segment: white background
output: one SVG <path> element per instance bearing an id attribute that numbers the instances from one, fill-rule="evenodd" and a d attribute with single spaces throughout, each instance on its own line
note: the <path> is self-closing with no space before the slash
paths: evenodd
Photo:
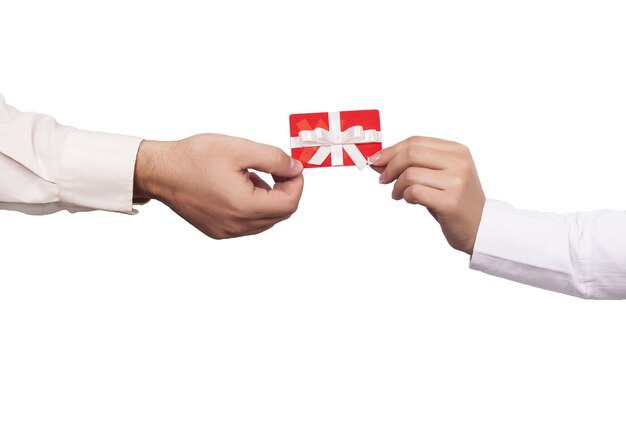
<path id="1" fill-rule="evenodd" d="M 0 420 L 263 420 L 624 419 L 626 303 L 592 302 L 535 289 L 467 270 L 468 257 L 450 248 L 425 209 L 390 200 L 390 186 L 380 186 L 373 170 L 338 169 L 307 170 L 299 212 L 262 236 L 218 242 L 205 237 L 159 203 L 146 204 L 135 217 L 101 212 L 34 217 L 8 212 L 0 213 Z M 176 139 L 202 132 L 226 133 L 289 148 L 289 113 L 379 108 L 386 146 L 416 134 L 458 140 L 472 148 L 486 194 L 523 208 L 556 211 L 625 208 L 623 154 L 626 137 L 626 18 L 618 1 L 320 2 L 145 2 L 2 2 L 0 10 L 0 90 L 15 107 L 49 114 L 65 125 L 157 139 Z"/>

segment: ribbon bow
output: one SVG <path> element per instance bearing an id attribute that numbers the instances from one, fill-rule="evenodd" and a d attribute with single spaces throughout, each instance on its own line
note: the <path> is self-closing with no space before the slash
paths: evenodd
<path id="1" fill-rule="evenodd" d="M 343 131 L 331 131 L 321 128 L 300 131 L 297 138 L 293 138 L 292 143 L 292 147 L 301 147 L 320 146 L 316 152 L 307 163 L 315 165 L 320 165 L 331 154 L 331 163 L 334 167 L 343 165 L 343 149 L 348 155 L 359 169 L 363 169 L 367 165 L 367 160 L 355 145 L 361 143 L 366 143 L 381 142 L 380 132 L 373 130 L 364 130 L 362 126 L 358 125 L 349 128 Z"/>

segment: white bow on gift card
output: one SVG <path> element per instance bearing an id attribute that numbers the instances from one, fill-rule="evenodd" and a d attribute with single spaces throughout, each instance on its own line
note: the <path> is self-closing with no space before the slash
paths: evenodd
<path id="1" fill-rule="evenodd" d="M 359 125 L 353 126 L 341 132 L 340 121 L 340 112 L 331 112 L 329 115 L 329 130 L 321 128 L 317 128 L 313 130 L 304 130 L 299 132 L 297 137 L 291 139 L 291 147 L 304 147 L 319 146 L 319 148 L 307 163 L 320 166 L 326 158 L 331 155 L 331 166 L 343 166 L 343 149 L 348 155 L 359 169 L 363 169 L 367 165 L 367 160 L 355 145 L 361 143 L 366 143 L 381 142 L 381 135 L 379 131 L 375 130 L 365 130 Z"/>

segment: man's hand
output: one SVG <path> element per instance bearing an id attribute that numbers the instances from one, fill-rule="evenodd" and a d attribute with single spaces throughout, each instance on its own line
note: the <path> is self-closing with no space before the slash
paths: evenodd
<path id="1" fill-rule="evenodd" d="M 203 134 L 175 142 L 143 141 L 139 149 L 135 171 L 134 196 L 136 203 L 154 198 L 164 203 L 186 220 L 208 236 L 219 239 L 257 234 L 288 218 L 296 211 L 303 190 L 302 163 L 292 159 L 278 148 L 238 138 L 215 134 Z M 272 188 L 249 168 L 272 174 L 275 184 Z"/>
<path id="2" fill-rule="evenodd" d="M 448 242 L 455 249 L 472 254 L 485 201 L 485 198 L 471 154 L 467 147 L 458 143 L 429 137 L 413 137 L 383 150 L 369 159 L 372 168 L 380 173 L 380 183 L 387 184 L 396 180 L 392 194 L 393 199 L 398 200 L 403 198 L 407 203 L 424 205 L 439 223 Z"/>

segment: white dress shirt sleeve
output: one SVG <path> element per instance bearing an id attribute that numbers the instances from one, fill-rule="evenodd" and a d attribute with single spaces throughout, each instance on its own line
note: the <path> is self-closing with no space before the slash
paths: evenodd
<path id="1" fill-rule="evenodd" d="M 478 232 L 473 254 L 470 261 L 470 267 L 489 274 L 545 289 L 589 299 L 626 299 L 626 212 L 605 210 L 562 214 L 518 210 L 501 201 L 487 200 Z"/>
<path id="2" fill-rule="evenodd" d="M 63 209 L 73 211 L 97 209 L 127 213 L 133 213 L 132 203 L 134 168 L 137 153 L 141 138 L 87 131 L 60 125 L 52 117 L 32 112 L 21 112 L 6 104 L 4 98 L 0 94 L 0 209 L 9 209 L 35 214 L 51 213 Z"/>

